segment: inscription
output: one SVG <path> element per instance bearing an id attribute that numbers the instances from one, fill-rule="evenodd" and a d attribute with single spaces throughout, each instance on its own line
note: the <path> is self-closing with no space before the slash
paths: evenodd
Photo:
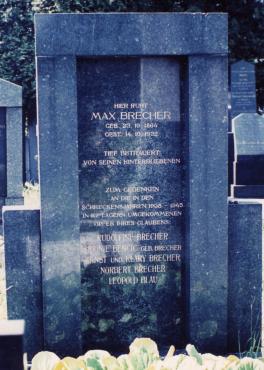
<path id="1" fill-rule="evenodd" d="M 185 240 L 185 137 L 185 129 L 181 121 L 179 98 L 180 88 L 177 63 L 161 58 L 152 65 L 152 59 L 141 60 L 137 58 L 124 59 L 82 61 L 78 64 L 79 166 L 80 201 L 80 228 L 84 323 L 84 332 L 87 343 L 94 343 L 94 347 L 101 346 L 105 340 L 104 334 L 101 330 L 103 321 L 107 327 L 104 332 L 114 337 L 119 351 L 123 342 L 129 343 L 135 336 L 154 336 L 163 329 L 166 336 L 162 342 L 166 342 L 181 330 L 181 272 Z M 161 312 L 162 302 L 166 302 L 168 309 L 165 314 Z M 171 72 L 167 75 L 167 68 L 171 68 Z M 167 322 L 171 322 L 171 327 L 167 328 Z M 122 333 L 122 338 L 118 337 L 118 333 Z M 110 319 L 111 325 L 107 326 Z"/>
<path id="2" fill-rule="evenodd" d="M 245 112 L 256 112 L 256 91 L 255 72 L 255 68 L 254 64 L 249 63 L 245 62 L 237 62 L 232 65 L 231 70 L 231 87 L 232 107 L 232 111 L 237 114 Z"/>
<path id="3" fill-rule="evenodd" d="M 149 185 L 132 187 L 108 186 L 101 188 L 104 194 L 103 203 L 90 203 L 81 198 L 80 209 L 80 217 L 82 228 L 89 227 L 107 229 L 137 227 L 173 225 L 175 218 L 183 217 L 184 211 L 184 202 L 176 199 L 171 202 L 161 202 L 161 191 L 160 186 Z M 103 264 L 107 267 L 100 267 L 100 274 L 140 274 L 153 273 L 157 274 L 166 273 L 167 269 L 163 262 L 181 263 L 181 254 L 169 254 L 165 244 L 163 249 L 167 254 L 146 254 L 120 255 L 120 252 L 129 251 L 121 245 L 114 249 L 112 248 L 104 249 L 104 257 L 98 257 L 95 252 L 96 246 L 91 247 L 85 243 L 86 256 L 84 260 L 87 265 L 94 263 Z M 117 148 L 113 150 L 105 150 L 103 146 L 96 154 L 96 156 L 102 155 L 110 159 L 99 159 L 95 158 L 83 159 L 80 165 L 82 169 L 104 166 L 112 168 L 116 166 L 146 166 L 173 165 L 175 172 L 177 166 L 181 166 L 181 158 L 165 158 L 166 154 L 161 149 L 155 148 L 145 149 L 141 148 L 133 149 Z M 171 112 L 142 112 L 111 111 L 107 112 L 91 112 L 90 121 L 94 121 L 99 126 L 103 120 L 103 129 L 113 128 L 118 129 L 136 128 L 135 124 L 128 122 L 122 126 L 118 124 L 104 122 L 110 120 L 128 119 L 141 120 L 141 128 L 149 129 L 144 119 L 171 120 L 172 116 Z M 170 238 L 168 233 L 122 233 L 117 236 L 123 241 L 128 240 L 136 242 L 159 240 L 166 241 Z M 154 274 L 155 278 L 153 281 L 132 277 L 108 278 L 108 284 L 158 284 L 159 276 Z M 100 240 L 118 242 L 116 234 L 102 234 Z M 155 250 L 156 246 L 148 245 L 145 250 L 133 247 L 130 252 L 143 252 Z M 135 105 L 139 107 L 140 103 L 127 104 L 119 103 L 113 103 L 113 109 Z M 144 108 L 148 107 L 148 103 L 143 103 Z M 118 266 L 109 266 L 112 264 L 122 264 Z M 89 125 L 89 121 L 86 121 L 85 125 Z M 142 265 L 135 265 L 140 261 Z M 157 265 L 150 265 L 154 261 Z M 126 265 L 130 263 L 135 266 Z M 123 135 L 112 136 L 118 137 Z"/>

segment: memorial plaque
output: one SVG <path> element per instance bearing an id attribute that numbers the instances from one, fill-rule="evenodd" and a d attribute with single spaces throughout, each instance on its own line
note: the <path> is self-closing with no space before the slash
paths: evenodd
<path id="1" fill-rule="evenodd" d="M 180 66 L 177 58 L 130 58 L 80 59 L 77 66 L 78 84 L 79 158 L 81 255 L 82 267 L 82 279 L 83 335 L 85 348 L 102 348 L 117 352 L 127 349 L 128 344 L 137 336 L 151 337 L 156 340 L 161 348 L 173 343 L 178 345 L 184 336 L 182 331 L 183 319 L 181 279 L 182 255 L 184 250 L 185 230 L 185 129 L 180 117 Z"/>
<path id="2" fill-rule="evenodd" d="M 254 64 L 243 61 L 239 61 L 231 66 L 231 95 L 232 117 L 233 117 L 241 113 L 256 113 L 256 89 L 255 72 L 255 68 Z"/>
<path id="3" fill-rule="evenodd" d="M 0 108 L 0 197 L 6 197 L 7 189 L 7 177 L 6 158 L 6 109 L 4 108 Z"/>

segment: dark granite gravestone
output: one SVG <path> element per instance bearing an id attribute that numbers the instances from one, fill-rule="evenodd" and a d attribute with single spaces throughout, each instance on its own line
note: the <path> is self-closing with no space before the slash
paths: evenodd
<path id="1" fill-rule="evenodd" d="M 252 351 L 256 350 L 257 345 L 261 343 L 262 331 L 261 319 L 262 317 L 262 273 L 263 269 L 262 264 L 262 203 L 242 201 L 229 203 L 229 259 L 228 302 L 228 348 L 230 352 L 239 352 L 248 351 L 252 345 Z M 253 348 L 254 339 L 255 341 L 255 348 Z"/>
<path id="2" fill-rule="evenodd" d="M 255 68 L 255 64 L 243 61 L 239 61 L 231 65 L 231 99 L 232 117 L 234 117 L 241 113 L 256 113 L 256 91 Z"/>
<path id="3" fill-rule="evenodd" d="M 24 370 L 23 359 L 23 346 L 24 324 L 24 320 L 11 320 L 9 321 L 0 321 L 0 370 Z"/>
<path id="4" fill-rule="evenodd" d="M 233 119 L 233 128 L 235 143 L 235 184 L 233 187 L 233 196 L 239 198 L 264 198 L 264 174 L 263 170 L 264 162 L 264 117 L 257 114 L 244 113 Z"/>
<path id="5" fill-rule="evenodd" d="M 116 352 L 126 349 L 135 336 L 152 336 L 164 350 L 172 343 L 180 347 L 187 341 L 194 343 L 202 350 L 225 352 L 227 340 L 227 71 L 227 16 L 222 14 L 170 14 L 136 14 L 36 15 L 36 36 L 41 204 L 41 226 L 44 328 L 45 348 L 62 353 L 81 353 L 81 340 L 84 349 L 98 347 Z"/>
<path id="6" fill-rule="evenodd" d="M 23 181 L 22 174 L 22 160 L 23 156 L 22 149 L 22 88 L 19 86 L 4 80 L 0 78 L 0 224 L 2 219 L 2 206 L 5 204 L 19 204 L 23 203 L 22 192 Z"/>
<path id="7" fill-rule="evenodd" d="M 43 321 L 42 298 L 40 248 L 40 231 L 39 210 L 33 209 L 28 209 L 23 206 L 5 206 L 3 209 L 3 223 L 5 247 L 6 282 L 7 290 L 7 299 L 8 319 L 15 320 L 22 318 L 25 320 L 26 325 L 24 345 L 29 358 L 32 358 L 35 354 L 43 349 Z"/>

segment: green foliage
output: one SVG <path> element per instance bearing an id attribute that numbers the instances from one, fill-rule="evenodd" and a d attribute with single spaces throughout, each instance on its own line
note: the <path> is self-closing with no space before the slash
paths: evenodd
<path id="1" fill-rule="evenodd" d="M 156 0 L 33 0 L 1 0 L 0 7 L 0 77 L 23 86 L 25 111 L 27 118 L 35 115 L 35 84 L 33 16 L 35 12 L 53 13 L 58 12 L 129 12 L 187 12 L 227 12 L 229 16 L 229 37 L 230 61 L 233 62 L 242 59 L 256 63 L 257 77 L 257 88 L 258 106 L 264 108 L 264 3 L 257 0 L 214 0 L 168 0 L 164 1 Z"/>
<path id="2" fill-rule="evenodd" d="M 2 0 L 0 7 L 0 56 L 0 77 L 23 86 L 24 102 L 26 112 L 28 116 L 35 116 L 35 85 L 34 48 L 34 41 L 33 18 L 31 0 Z"/>

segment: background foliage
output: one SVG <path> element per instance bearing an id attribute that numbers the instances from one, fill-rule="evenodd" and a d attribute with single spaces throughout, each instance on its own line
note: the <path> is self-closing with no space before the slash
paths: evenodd
<path id="1" fill-rule="evenodd" d="M 188 11 L 195 12 L 229 12 L 229 34 L 230 62 L 242 59 L 255 63 L 257 74 L 257 89 L 258 107 L 264 109 L 264 2 L 257 0 L 170 0 L 0 0 L 0 77 L 19 84 L 23 86 L 25 114 L 29 120 L 34 119 L 35 115 L 35 75 L 34 52 L 34 25 L 33 20 L 35 12 L 96 12 L 100 11 L 109 12 L 129 11 L 136 12 L 184 12 Z"/>

